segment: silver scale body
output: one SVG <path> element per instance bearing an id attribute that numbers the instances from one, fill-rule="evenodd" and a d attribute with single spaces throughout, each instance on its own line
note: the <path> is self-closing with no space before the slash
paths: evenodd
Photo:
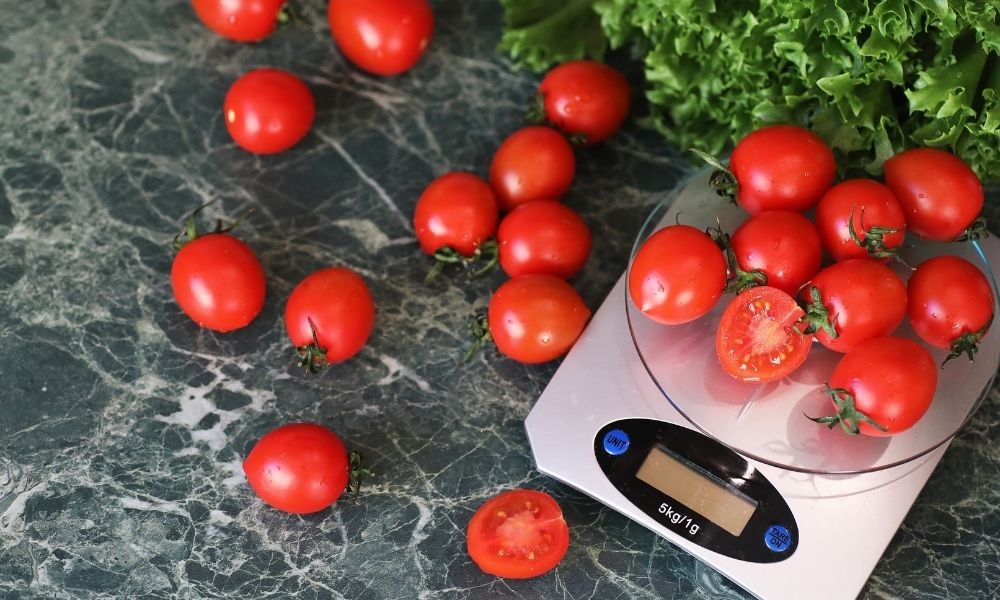
<path id="1" fill-rule="evenodd" d="M 855 475 L 815 475 L 783 469 L 749 460 L 782 495 L 794 515 L 799 531 L 798 545 L 793 554 L 779 563 L 754 563 L 723 556 L 669 530 L 630 502 L 609 480 L 596 462 L 594 447 L 596 432 L 608 423 L 625 418 L 650 418 L 695 429 L 664 397 L 643 366 L 629 333 L 625 304 L 625 275 L 618 281 L 527 417 L 526 429 L 538 470 L 588 495 L 646 527 L 716 569 L 754 595 L 767 600 L 800 600 L 805 589 L 812 600 L 842 600 L 856 597 L 947 448 L 948 443 L 911 462 L 885 470 Z M 992 265 L 1000 264 L 1000 243 L 990 238 L 982 243 Z M 838 567 L 836 578 L 825 578 L 822 586 L 815 586 L 816 573 L 828 572 L 833 563 Z"/>

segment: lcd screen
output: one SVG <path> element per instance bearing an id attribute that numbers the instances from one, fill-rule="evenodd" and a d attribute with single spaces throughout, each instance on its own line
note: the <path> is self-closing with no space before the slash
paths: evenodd
<path id="1" fill-rule="evenodd" d="M 724 483 L 698 467 L 682 459 L 661 446 L 654 446 L 637 472 L 636 477 L 686 506 L 735 536 L 739 536 L 757 507 L 757 503 L 736 489 Z"/>

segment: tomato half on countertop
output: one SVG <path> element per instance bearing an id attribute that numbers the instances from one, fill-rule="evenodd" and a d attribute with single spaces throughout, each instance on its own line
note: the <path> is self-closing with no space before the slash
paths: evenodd
<path id="1" fill-rule="evenodd" d="M 933 400 L 937 385 L 937 367 L 928 351 L 912 340 L 896 337 L 882 337 L 865 341 L 846 354 L 836 366 L 825 391 L 837 411 L 834 415 L 810 419 L 832 427 L 839 425 L 844 432 L 852 435 L 860 433 L 878 437 L 894 435 L 910 428 L 925 414 Z"/>
<path id="2" fill-rule="evenodd" d="M 236 41 L 249 42 L 261 40 L 271 34 L 276 28 L 281 10 L 286 0 L 193 0 L 192 5 L 198 17 L 204 25 L 219 35 Z"/>
<path id="3" fill-rule="evenodd" d="M 781 290 L 766 286 L 751 288 L 739 294 L 729 304 L 721 317 L 717 330 L 715 347 L 717 356 L 724 370 L 736 379 L 749 382 L 768 382 L 785 377 L 804 363 L 811 349 L 811 337 L 801 333 L 805 326 L 799 321 L 805 314 L 793 297 Z"/>
<path id="4" fill-rule="evenodd" d="M 554 568 L 565 557 L 569 544 L 569 532 L 560 507 L 549 495 L 539 491 L 518 489 L 503 493 L 489 500 L 477 510 L 469 523 L 467 531 L 467 549 L 471 558 L 484 572 L 501 577 L 517 579 L 524 579 L 538 576 Z"/>

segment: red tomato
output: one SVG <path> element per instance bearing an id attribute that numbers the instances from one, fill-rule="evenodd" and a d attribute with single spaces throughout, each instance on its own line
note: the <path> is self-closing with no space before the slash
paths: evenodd
<path id="1" fill-rule="evenodd" d="M 854 258 L 874 258 L 884 261 L 896 255 L 904 240 L 906 224 L 902 208 L 892 191 L 881 183 L 867 179 L 854 179 L 841 182 L 830 189 L 818 203 L 815 218 L 823 246 L 836 262 Z"/>
<path id="2" fill-rule="evenodd" d="M 213 233 L 199 236 L 184 245 L 174 259 L 171 271 L 171 282 L 174 296 L 181 309 L 200 326 L 220 332 L 227 332 L 247 326 L 261 312 L 265 296 L 265 276 L 259 261 L 251 249 L 241 241 L 225 233 Z"/>
<path id="3" fill-rule="evenodd" d="M 275 30 L 280 10 L 286 0 L 193 0 L 192 4 L 197 15 L 204 25 L 219 35 L 236 41 L 247 42 L 258 41 L 268 36 Z"/>
<path id="4" fill-rule="evenodd" d="M 966 353 L 971 361 L 978 348 L 978 343 L 987 332 L 994 315 L 994 295 L 987 277 L 972 263 L 956 256 L 939 256 L 928 260 L 918 266 L 907 283 L 909 320 L 917 334 L 930 345 L 951 350 L 950 360 Z"/>
<path id="5" fill-rule="evenodd" d="M 766 210 L 786 210 L 803 212 L 813 207 L 832 184 L 835 176 L 835 160 L 831 149 L 821 138 L 804 128 L 788 125 L 774 125 L 755 130 L 742 139 L 735 147 L 728 166 L 738 185 L 736 202 L 751 215 Z"/>
<path id="6" fill-rule="evenodd" d="M 559 200 L 568 190 L 575 174 L 575 160 L 571 146 L 561 134 L 548 127 L 533 126 L 520 129 L 512 134 L 503 142 L 494 155 L 490 169 L 490 182 L 497 197 L 502 211 L 507 211 L 522 203 L 538 200 Z"/>
<path id="7" fill-rule="evenodd" d="M 224 115 L 227 128 L 234 141 L 245 150 L 259 154 L 269 154 L 283 151 L 295 145 L 309 132 L 315 116 L 315 102 L 311 92 L 304 82 L 293 74 L 277 69 L 265 68 L 252 71 L 244 75 L 230 87 L 224 102 Z"/>
<path id="8" fill-rule="evenodd" d="M 285 512 L 301 514 L 317 512 L 330 506 L 340 497 L 350 482 L 355 489 L 358 472 L 353 471 L 346 448 L 338 436 L 326 427 L 309 423 L 297 423 L 283 426 L 269 432 L 255 444 L 243 463 L 243 470 L 252 489 L 269 506 Z"/>
<path id="9" fill-rule="evenodd" d="M 766 284 L 794 296 L 803 284 L 818 272 L 821 264 L 821 242 L 816 227 L 807 218 L 796 212 L 779 210 L 761 212 L 751 217 L 735 230 L 731 238 L 731 245 L 739 267 L 744 271 L 762 271 L 767 279 Z"/>
<path id="10" fill-rule="evenodd" d="M 360 68 L 374 74 L 388 76 L 400 74 L 410 69 L 420 60 L 427 48 L 434 30 L 434 14 L 427 0 L 330 0 L 328 7 L 328 20 L 332 35 L 338 47 L 348 60 Z"/>
<path id="11" fill-rule="evenodd" d="M 914 341 L 896 337 L 882 337 L 865 341 L 844 356 L 835 368 L 826 391 L 838 412 L 834 416 L 812 419 L 832 427 L 839 424 L 846 433 L 853 435 L 859 433 L 878 437 L 895 435 L 913 426 L 926 412 L 934 398 L 937 382 L 937 367 L 927 350 Z"/>
<path id="12" fill-rule="evenodd" d="M 491 499 L 479 508 L 469 522 L 467 534 L 467 547 L 470 557 L 486 573 L 505 578 L 524 579 L 538 576 L 554 568 L 563 558 L 568 550 L 569 540 L 568 528 L 558 504 L 547 493 L 530 490 L 518 489 L 505 492 Z"/>
<path id="13" fill-rule="evenodd" d="M 984 197 L 981 181 L 967 164 L 957 157 L 945 151 L 931 148 L 918 148 L 903 152 L 887 160 L 884 165 L 885 182 L 901 203 L 909 229 L 927 240 L 949 241 L 958 237 L 973 224 L 983 207 Z"/>
<path id="14" fill-rule="evenodd" d="M 816 325 L 815 338 L 825 346 L 837 352 L 848 352 L 863 342 L 873 338 L 888 336 L 898 327 L 906 313 L 907 305 L 906 289 L 901 279 L 890 269 L 881 263 L 865 259 L 850 259 L 830 266 L 820 271 L 803 292 L 803 297 L 812 303 L 807 309 L 811 322 Z M 821 300 L 818 304 L 813 302 L 813 289 L 817 289 Z"/>
<path id="15" fill-rule="evenodd" d="M 726 286 L 727 267 L 723 252 L 707 234 L 693 227 L 685 225 L 672 225 L 659 230 L 647 239 L 636 254 L 629 271 L 628 283 L 630 296 L 635 305 L 648 317 L 662 324 L 673 325 L 692 321 L 709 312 L 721 296 Z"/>
<path id="16" fill-rule="evenodd" d="M 624 76 L 616 70 L 601 63 L 585 60 L 576 60 L 561 64 L 550 71 L 541 82 L 539 93 L 543 100 L 546 119 L 554 126 L 569 135 L 582 135 L 588 145 L 599 143 L 614 134 L 621 126 L 628 114 L 630 103 L 630 88 Z"/>
<path id="17" fill-rule="evenodd" d="M 579 215 L 566 206 L 554 201 L 537 201 L 519 205 L 503 219 L 498 230 L 499 258 L 501 266 L 510 277 L 531 274 L 546 274 L 568 279 L 580 271 L 588 258 L 591 247 L 591 232 Z"/>
<path id="18" fill-rule="evenodd" d="M 477 176 L 462 172 L 452 172 L 435 179 L 424 191 L 417 203 L 414 214 L 414 226 L 422 251 L 432 255 L 441 248 L 448 247 L 466 257 L 472 256 L 482 243 L 496 233 L 498 218 L 497 202 L 489 185 Z"/>
<path id="19" fill-rule="evenodd" d="M 510 279 L 497 289 L 490 300 L 488 311 L 488 324 L 490 333 L 499 351 L 503 354 L 517 361 L 530 364 L 546 362 L 560 357 L 567 353 L 582 332 L 590 316 L 591 312 L 571 285 L 564 280 L 550 275 L 525 275 Z"/>
<path id="20" fill-rule="evenodd" d="M 748 382 L 765 382 L 783 378 L 799 367 L 806 359 L 811 347 L 811 337 L 802 334 L 800 320 L 804 313 L 793 297 L 781 290 L 767 286 L 749 288 L 734 298 L 725 310 L 718 326 L 715 345 L 717 355 L 724 370 L 733 377 Z"/>
<path id="21" fill-rule="evenodd" d="M 341 362 L 355 355 L 365 344 L 373 328 L 375 311 L 371 294 L 363 279 L 353 271 L 347 268 L 331 267 L 314 272 L 301 281 L 292 292 L 286 304 L 284 319 L 287 332 L 302 359 L 300 365 L 314 371 L 329 363 Z"/>

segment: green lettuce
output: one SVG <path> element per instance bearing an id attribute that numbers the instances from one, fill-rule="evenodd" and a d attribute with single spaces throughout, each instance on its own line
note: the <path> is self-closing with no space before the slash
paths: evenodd
<path id="1" fill-rule="evenodd" d="M 817 131 L 836 149 L 845 170 L 878 173 L 885 158 L 908 146 L 946 147 L 964 158 L 985 180 L 1000 180 L 1000 0 L 502 0 L 507 16 L 501 45 L 519 65 L 539 71 L 566 60 L 585 57 L 600 59 L 607 48 L 629 48 L 644 64 L 650 123 L 674 144 L 718 153 L 758 125 L 796 122 Z"/>

